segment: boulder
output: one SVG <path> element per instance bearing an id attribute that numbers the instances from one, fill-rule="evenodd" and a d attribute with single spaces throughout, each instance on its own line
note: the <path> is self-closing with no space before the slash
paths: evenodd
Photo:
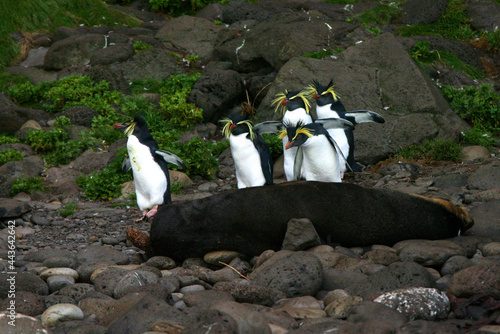
<path id="1" fill-rule="evenodd" d="M 59 70 L 72 65 L 80 65 L 88 63 L 92 57 L 94 53 L 104 48 L 106 44 L 105 37 L 104 35 L 96 34 L 86 34 L 84 35 L 78 35 L 65 38 L 52 44 L 47 53 L 44 59 L 44 68 L 51 70 Z"/>

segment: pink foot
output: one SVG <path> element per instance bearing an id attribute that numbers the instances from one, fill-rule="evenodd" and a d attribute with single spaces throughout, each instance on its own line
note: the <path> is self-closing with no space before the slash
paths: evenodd
<path id="1" fill-rule="evenodd" d="M 148 218 L 147 216 L 148 210 L 143 210 L 143 216 L 140 218 L 135 220 L 136 224 L 138 222 L 140 222 Z"/>
<path id="2" fill-rule="evenodd" d="M 149 218 L 153 217 L 157 212 L 158 208 L 158 205 L 155 205 L 150 211 L 146 213 L 146 217 Z"/>
<path id="3" fill-rule="evenodd" d="M 344 172 L 340 172 L 341 179 L 345 178 L 344 177 Z"/>

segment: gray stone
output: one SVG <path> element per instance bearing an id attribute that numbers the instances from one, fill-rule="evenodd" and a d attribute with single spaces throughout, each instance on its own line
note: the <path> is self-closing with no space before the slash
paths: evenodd
<path id="1" fill-rule="evenodd" d="M 401 241 L 392 247 L 401 253 L 398 254 L 402 261 L 414 261 L 424 266 L 441 266 L 449 257 L 456 255 L 461 255 L 465 256 L 467 254 L 465 249 L 451 241 L 445 240 L 409 240 L 405 241 Z"/>
<path id="2" fill-rule="evenodd" d="M 446 318 L 450 309 L 450 301 L 444 292 L 441 292 L 436 289 L 424 288 L 408 288 L 395 290 L 384 294 L 376 298 L 374 301 L 385 305 L 395 309 L 404 315 L 410 320 L 422 319 L 425 320 L 434 320 Z"/>
<path id="3" fill-rule="evenodd" d="M 129 256 L 126 254 L 117 250 L 108 247 L 96 245 L 91 245 L 78 253 L 77 258 L 79 262 L 95 261 L 104 260 L 108 260 L 112 261 L 117 264 L 129 264 Z"/>
<path id="4" fill-rule="evenodd" d="M 59 267 L 74 268 L 76 264 L 76 260 L 72 257 L 51 257 L 44 260 L 42 264 L 48 268 L 55 268 Z"/>
<path id="5" fill-rule="evenodd" d="M 58 291 L 63 288 L 70 285 L 75 284 L 75 280 L 73 277 L 65 275 L 54 275 L 47 278 L 47 284 L 49 287 L 50 294 L 51 293 Z"/>
<path id="6" fill-rule="evenodd" d="M 477 265 L 466 268 L 454 274 L 449 283 L 448 292 L 457 297 L 462 297 L 467 298 L 477 294 L 486 294 L 491 296 L 496 299 L 500 299 L 500 282 L 497 277 L 500 277 L 500 261 L 496 260 L 490 264 Z"/>
<path id="7" fill-rule="evenodd" d="M 500 162 L 494 160 L 487 164 L 482 166 L 468 178 L 468 188 L 473 189 L 487 190 L 490 189 L 500 188 L 500 173 L 498 172 L 500 169 Z"/>
<path id="8" fill-rule="evenodd" d="M 219 302 L 234 301 L 234 299 L 230 293 L 220 290 L 203 290 L 197 291 L 184 293 L 182 300 L 188 307 L 193 307 L 210 308 Z"/>
<path id="9" fill-rule="evenodd" d="M 75 65 L 82 65 L 90 61 L 90 59 L 94 53 L 103 48 L 105 44 L 105 36 L 98 34 L 86 34 L 88 35 L 73 36 L 59 41 L 52 44 L 45 56 L 44 61 L 44 68 L 51 70 L 60 70 L 68 66 Z"/>
<path id="10" fill-rule="evenodd" d="M 402 325 L 407 322 L 407 317 L 396 310 L 379 303 L 365 301 L 353 307 L 347 319 L 348 322 L 352 322 L 360 325 L 362 324 L 366 326 L 359 328 L 353 333 L 366 333 L 370 332 L 379 333 L 386 333 L 393 332 L 397 332 L 397 329 Z"/>
<path id="11" fill-rule="evenodd" d="M 29 316 L 36 316 L 42 314 L 46 308 L 45 304 L 44 297 L 34 293 L 25 291 L 19 291 L 15 293 L 15 298 L 7 298 L 3 299 L 0 303 L 0 310 L 8 310 L 8 307 L 11 307 L 11 300 L 15 300 L 15 312 L 23 314 Z"/>
<path id="12" fill-rule="evenodd" d="M 81 309 L 75 305 L 71 304 L 58 304 L 50 307 L 42 314 L 41 320 L 43 325 L 47 327 L 56 327 L 59 323 L 71 320 L 81 320 L 85 317 Z"/>
<path id="13" fill-rule="evenodd" d="M 90 291 L 95 291 L 95 289 L 93 285 L 86 283 L 77 283 L 75 284 L 66 286 L 60 289 L 57 293 L 58 295 L 71 297 L 73 299 L 78 302 L 79 302 L 86 293 Z"/>
<path id="14" fill-rule="evenodd" d="M 440 273 L 443 276 L 453 274 L 463 269 L 473 265 L 473 263 L 465 256 L 461 255 L 457 255 L 451 257 L 445 262 L 441 268 Z"/>
<path id="15" fill-rule="evenodd" d="M 161 270 L 165 270 L 172 269 L 176 267 L 176 264 L 174 260 L 168 257 L 162 256 L 154 256 L 149 259 L 146 262 L 147 265 L 157 268 Z"/>
<path id="16" fill-rule="evenodd" d="M 329 317 L 341 319 L 346 319 L 350 314 L 353 307 L 361 303 L 364 300 L 360 297 L 356 296 L 346 296 L 338 299 L 329 303 L 325 309 L 325 311 Z"/>
<path id="17" fill-rule="evenodd" d="M 321 244 L 321 240 L 314 227 L 314 226 L 310 220 L 306 218 L 301 219 L 291 219 L 288 223 L 286 233 L 283 242 L 282 249 L 295 251 L 306 250 L 312 247 L 317 246 Z"/>
<path id="18" fill-rule="evenodd" d="M 497 212 L 500 212 L 500 199 L 481 204 L 472 208 L 470 213 L 474 220 L 474 226 L 465 233 L 469 236 L 483 237 L 487 237 L 493 239 L 491 240 L 500 241 L 500 217 Z"/>
<path id="19" fill-rule="evenodd" d="M 12 284 L 14 284 L 16 292 L 23 291 L 29 292 L 40 295 L 46 295 L 49 293 L 49 289 L 46 283 L 40 278 L 36 275 L 28 272 L 18 272 L 17 274 L 13 275 L 5 273 L 0 273 L 0 298 L 4 299 L 9 295 L 9 291 L 11 291 Z"/>
<path id="20" fill-rule="evenodd" d="M 250 277 L 255 284 L 277 289 L 285 293 L 286 297 L 294 297 L 306 295 L 314 295 L 320 289 L 322 282 L 322 266 L 318 257 L 313 254 L 300 251 L 285 255 L 281 257 L 272 263 L 271 260 L 266 261 L 262 266 L 252 273 Z"/>
<path id="21" fill-rule="evenodd" d="M 440 0 L 436 1 L 430 0 L 410 0 L 405 2 L 402 6 L 403 14 L 401 18 L 404 24 L 412 25 L 419 24 L 435 24 L 438 22 L 442 15 L 446 13 L 447 4 L 447 0 Z"/>
<path id="22" fill-rule="evenodd" d="M 125 274 L 119 281 L 116 285 L 113 293 L 114 297 L 118 299 L 122 297 L 131 291 L 132 291 L 138 287 L 140 287 L 152 284 L 157 284 L 159 280 L 158 276 L 151 272 L 138 270 L 134 270 Z"/>
<path id="23" fill-rule="evenodd" d="M 278 300 L 286 298 L 286 296 L 283 292 L 279 290 L 258 285 L 246 280 L 237 280 L 232 282 L 222 282 L 216 283 L 213 287 L 214 290 L 224 291 L 229 293 L 233 297 L 236 302 L 243 303 L 257 304 L 272 307 Z"/>
<path id="24" fill-rule="evenodd" d="M 109 296 L 113 296 L 115 288 L 123 276 L 127 274 L 129 271 L 125 269 L 119 268 L 107 268 L 98 274 L 94 276 L 93 274 L 91 278 L 91 283 L 93 283 L 95 287 L 96 291 L 100 292 Z"/>
<path id="25" fill-rule="evenodd" d="M 244 334 L 259 333 L 266 334 L 271 332 L 270 328 L 261 314 L 257 312 L 252 310 L 249 306 L 235 302 L 230 301 L 226 301 L 215 304 L 212 308 L 229 315 L 237 322 L 238 333 Z"/>
<path id="26" fill-rule="evenodd" d="M 24 255 L 24 260 L 30 262 L 37 262 L 42 263 L 46 260 L 50 258 L 70 258 L 74 259 L 77 254 L 69 250 L 57 249 L 40 249 L 40 250 L 29 252 Z"/>
<path id="27" fill-rule="evenodd" d="M 490 158 L 491 155 L 488 149 L 482 146 L 474 145 L 475 146 L 470 146 L 464 147 L 461 151 L 461 160 L 467 162 L 481 161 Z"/>
<path id="28" fill-rule="evenodd" d="M 323 271 L 323 280 L 322 289 L 325 290 L 330 291 L 338 289 L 342 289 L 346 288 L 350 285 L 358 282 L 364 281 L 368 276 L 364 274 L 356 271 L 349 271 L 337 269 L 327 269 Z"/>
<path id="29" fill-rule="evenodd" d="M 35 333 L 40 334 L 52 334 L 52 332 L 47 329 L 42 325 L 41 321 L 33 317 L 17 313 L 14 313 L 15 326 L 14 329 L 11 323 L 12 319 L 7 312 L 2 312 L 0 315 L 0 332 L 4 333 L 15 334 Z"/>
<path id="30" fill-rule="evenodd" d="M 0 198 L 0 215 L 2 219 L 11 218 L 16 218 L 21 216 L 25 213 L 29 211 L 31 207 L 28 203 L 8 198 Z"/>
<path id="31" fill-rule="evenodd" d="M 68 296 L 59 295 L 53 294 L 46 296 L 44 298 L 46 308 L 50 307 L 54 305 L 65 303 L 67 304 L 67 303 L 71 304 L 78 305 L 78 302 L 74 299 Z"/>

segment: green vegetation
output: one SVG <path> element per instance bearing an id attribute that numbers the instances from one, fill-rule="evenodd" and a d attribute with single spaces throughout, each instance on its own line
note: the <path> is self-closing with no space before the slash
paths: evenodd
<path id="1" fill-rule="evenodd" d="M 282 139 L 278 136 L 274 134 L 267 134 L 263 133 L 262 136 L 266 142 L 270 150 L 272 157 L 273 161 L 276 161 L 283 153 L 283 148 Z"/>
<path id="2" fill-rule="evenodd" d="M 23 45 L 28 45 L 31 41 L 35 32 L 53 32 L 58 26 L 66 26 L 73 27 L 81 25 L 87 26 L 106 25 L 111 27 L 120 26 L 137 26 L 140 22 L 136 19 L 118 10 L 111 10 L 100 0 L 23 0 L 22 5 L 16 0 L 3 0 L 0 15 L 0 56 L 0 71 L 10 64 L 10 62 L 21 54 L 23 50 Z M 23 41 L 19 45 L 10 39 L 10 34 L 21 30 L 23 37 Z"/>
<path id="3" fill-rule="evenodd" d="M 110 200 L 121 195 L 122 183 L 132 180 L 132 174 L 122 174 L 121 165 L 126 153 L 126 148 L 122 148 L 113 161 L 105 168 L 100 172 L 94 173 L 87 176 L 83 176 L 77 179 L 77 183 L 82 189 L 86 197 L 93 200 Z"/>
<path id="4" fill-rule="evenodd" d="M 141 41 L 136 40 L 133 45 L 135 53 L 136 53 L 148 50 L 153 48 L 154 47 L 149 44 L 145 43 Z"/>
<path id="5" fill-rule="evenodd" d="M 474 145 L 478 145 L 483 146 L 490 149 L 495 145 L 495 138 L 488 132 L 474 127 L 471 131 L 466 132 L 462 134 L 461 142 L 465 144 Z"/>
<path id="6" fill-rule="evenodd" d="M 6 135 L 7 134 L 0 134 L 0 145 L 7 144 L 19 143 L 20 141 L 18 138 Z"/>
<path id="7" fill-rule="evenodd" d="M 30 194 L 36 191 L 44 191 L 45 189 L 43 179 L 39 177 L 27 178 L 21 177 L 14 180 L 11 189 L 11 196 L 14 196 L 19 193 L 22 192 Z"/>
<path id="8" fill-rule="evenodd" d="M 401 1 L 396 1 L 392 2 L 382 2 L 372 9 L 355 16 L 354 19 L 359 20 L 359 23 L 363 25 L 373 24 L 380 25 L 385 25 L 390 24 L 393 20 L 397 18 L 401 15 L 402 11 L 399 7 Z"/>
<path id="9" fill-rule="evenodd" d="M 446 50 L 431 50 L 429 42 L 425 41 L 416 41 L 415 45 L 410 52 L 413 59 L 420 65 L 431 65 L 435 63 L 442 63 L 454 69 L 458 70 L 467 74 L 473 79 L 484 78 L 484 73 L 479 69 L 473 66 L 469 65 L 462 61 L 454 54 L 450 51 Z"/>
<path id="10" fill-rule="evenodd" d="M 493 32 L 475 31 L 470 25 L 470 18 L 467 13 L 467 5 L 465 0 L 449 0 L 446 12 L 436 24 L 429 25 L 419 24 L 421 25 L 401 26 L 397 28 L 397 33 L 402 36 L 410 36 L 425 35 L 436 36 L 440 35 L 449 39 L 470 42 L 475 42 L 482 41 L 486 44 L 486 48 L 496 50 L 500 49 L 500 31 Z"/>
<path id="11" fill-rule="evenodd" d="M 412 161 L 418 160 L 435 161 L 452 161 L 454 162 L 459 161 L 461 148 L 459 144 L 452 140 L 435 139 L 433 140 L 425 140 L 421 145 L 412 145 L 406 148 L 402 148 L 395 153 L 395 157 L 398 159 L 404 159 Z"/>
<path id="12" fill-rule="evenodd" d="M 12 161 L 20 161 L 24 160 L 22 153 L 14 149 L 8 149 L 0 151 L 0 166 L 1 166 L 6 163 Z"/>
<path id="13" fill-rule="evenodd" d="M 483 84 L 477 87 L 473 86 L 465 87 L 459 89 L 449 86 L 445 86 L 441 87 L 443 95 L 449 102 L 451 107 L 459 116 L 470 124 L 475 128 L 482 131 L 497 136 L 500 134 L 500 95 L 495 92 L 492 85 Z"/>
<path id="14" fill-rule="evenodd" d="M 67 217 L 73 214 L 77 209 L 77 205 L 72 203 L 65 205 L 63 209 L 60 212 L 59 210 L 59 215 L 61 215 L 63 217 Z"/>
<path id="15" fill-rule="evenodd" d="M 205 0 L 192 0 L 188 1 L 168 0 L 149 0 L 149 3 L 152 10 L 155 11 L 171 14 L 177 14 L 189 12 L 194 12 L 202 8 L 211 1 Z"/>

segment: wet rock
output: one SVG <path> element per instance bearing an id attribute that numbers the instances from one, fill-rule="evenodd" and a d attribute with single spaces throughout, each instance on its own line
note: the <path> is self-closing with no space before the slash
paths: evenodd
<path id="1" fill-rule="evenodd" d="M 395 290 L 377 297 L 374 301 L 385 305 L 395 309 L 404 315 L 410 320 L 422 319 L 425 320 L 433 320 L 446 318 L 450 309 L 450 301 L 446 295 L 446 294 L 435 289 L 423 288 L 407 288 Z"/>
<path id="2" fill-rule="evenodd" d="M 322 266 L 318 257 L 310 253 L 304 252 L 296 252 L 282 256 L 270 265 L 272 259 L 268 260 L 264 264 L 251 274 L 251 278 L 255 284 L 277 289 L 285 293 L 286 297 L 294 297 L 306 295 L 313 295 L 320 289 L 322 282 Z"/>

